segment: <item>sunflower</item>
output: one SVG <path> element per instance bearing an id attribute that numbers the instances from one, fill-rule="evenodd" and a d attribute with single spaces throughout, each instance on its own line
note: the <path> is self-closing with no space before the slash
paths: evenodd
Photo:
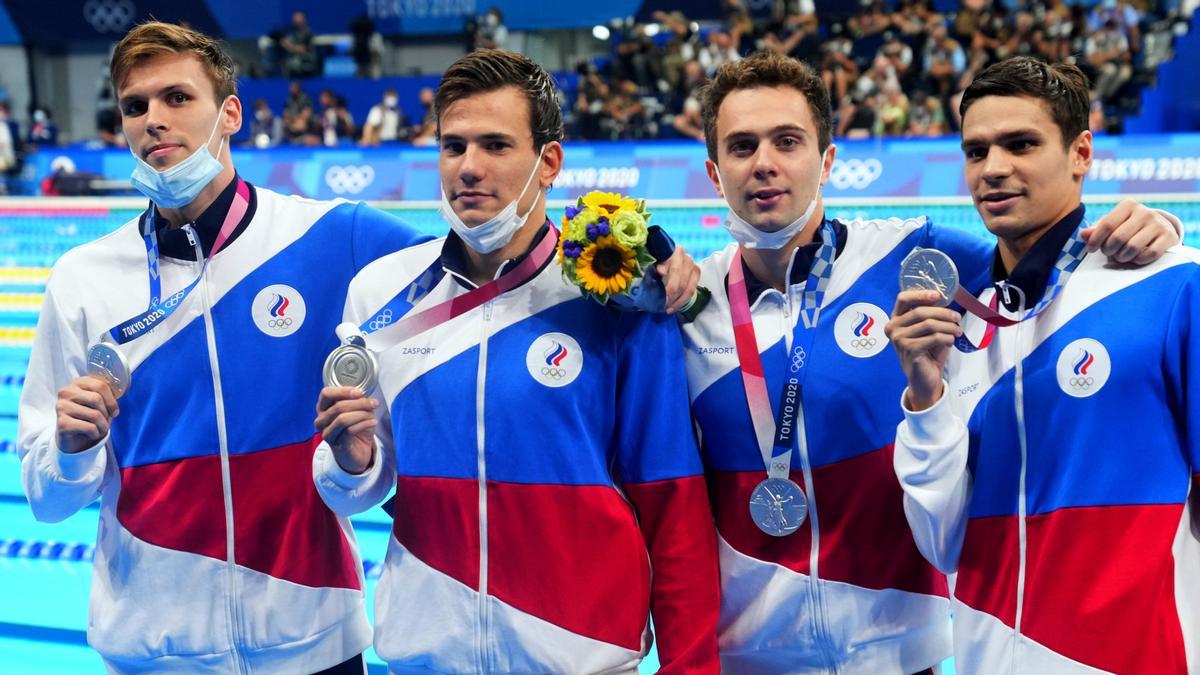
<path id="1" fill-rule="evenodd" d="M 604 215 L 610 218 L 619 213 L 628 211 L 632 212 L 637 210 L 638 201 L 615 193 L 607 193 L 599 191 L 593 191 L 582 197 L 582 201 L 587 208 L 600 215 Z"/>
<path id="2" fill-rule="evenodd" d="M 584 249 L 577 261 L 576 271 L 578 279 L 584 290 L 603 296 L 619 293 L 625 290 L 631 282 L 637 263 L 635 252 L 624 247 L 610 235 L 599 239 L 595 244 Z"/>

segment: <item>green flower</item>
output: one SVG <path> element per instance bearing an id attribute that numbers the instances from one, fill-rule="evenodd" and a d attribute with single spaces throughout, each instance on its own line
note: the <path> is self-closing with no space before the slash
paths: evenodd
<path id="1" fill-rule="evenodd" d="M 635 250 L 645 245 L 648 232 L 644 217 L 636 212 L 626 211 L 618 213 L 610 219 L 610 225 L 612 234 L 622 245 L 631 250 Z"/>
<path id="2" fill-rule="evenodd" d="M 583 243 L 590 243 L 587 234 L 587 226 L 598 222 L 599 216 L 593 211 L 588 209 L 579 212 L 576 216 L 566 223 L 563 234 L 568 239 Z"/>

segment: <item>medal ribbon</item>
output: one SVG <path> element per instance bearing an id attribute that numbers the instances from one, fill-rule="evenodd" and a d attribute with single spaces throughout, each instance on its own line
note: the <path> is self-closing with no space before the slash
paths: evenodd
<path id="1" fill-rule="evenodd" d="M 955 339 L 955 348 L 964 353 L 970 353 L 986 348 L 991 343 L 997 326 L 1008 327 L 1037 316 L 1054 300 L 1087 254 L 1086 245 L 1079 232 L 1088 226 L 1085 221 L 1075 232 L 1060 251 L 1053 270 L 1050 285 L 1036 306 L 1020 319 L 1012 319 L 1001 315 L 998 311 L 999 292 L 994 296 L 987 306 L 960 286 L 956 291 L 954 300 L 966 310 L 984 320 L 987 324 L 983 338 L 978 345 L 971 342 L 965 334 Z"/>
<path id="2" fill-rule="evenodd" d="M 468 292 L 411 315 L 407 315 L 396 320 L 386 313 L 389 307 L 406 312 L 424 295 L 416 296 L 422 287 L 426 292 L 434 286 L 440 278 L 440 260 L 435 263 L 380 310 L 360 326 L 364 336 L 369 336 L 367 347 L 378 353 L 438 326 L 472 310 L 531 279 L 555 253 L 559 237 L 557 229 L 550 225 L 549 231 L 535 248 L 517 265 L 497 278 Z"/>
<path id="3" fill-rule="evenodd" d="M 365 336 L 385 328 L 403 317 L 418 302 L 441 281 L 445 273 L 439 257 L 390 301 L 359 326 L 360 334 Z"/>
<path id="4" fill-rule="evenodd" d="M 193 241 L 198 259 L 202 260 L 201 270 L 192 282 L 160 303 L 161 283 L 159 272 L 159 252 L 157 236 L 156 210 L 152 202 L 144 220 L 143 238 L 146 248 L 150 296 L 147 310 L 123 322 L 106 332 L 107 336 L 117 344 L 125 344 L 139 337 L 170 316 L 197 285 L 202 278 L 209 260 L 221 250 L 248 210 L 249 204 L 249 186 L 238 177 L 234 198 L 208 257 L 203 257 L 199 242 Z"/>
<path id="5" fill-rule="evenodd" d="M 809 355 L 826 289 L 831 275 L 836 248 L 836 237 L 832 225 L 826 220 L 821 230 L 822 243 L 814 259 L 801 300 L 802 330 L 798 325 L 793 333 L 793 345 L 788 358 L 778 407 L 773 418 L 748 298 L 740 251 L 734 253 L 729 272 L 728 283 L 735 344 L 751 419 L 765 467 L 770 478 L 789 479 L 792 450 L 798 433 L 803 435 L 801 388 L 805 373 L 804 366 Z"/>

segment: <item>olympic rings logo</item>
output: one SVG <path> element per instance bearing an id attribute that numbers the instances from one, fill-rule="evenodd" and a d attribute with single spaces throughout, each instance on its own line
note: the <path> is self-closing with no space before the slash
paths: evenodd
<path id="1" fill-rule="evenodd" d="M 850 340 L 850 347 L 861 350 L 867 350 L 875 348 L 878 343 L 877 339 L 868 337 L 869 338 L 855 339 Z"/>
<path id="2" fill-rule="evenodd" d="M 791 468 L 789 466 L 781 462 L 774 462 L 772 468 L 776 471 L 787 471 Z"/>
<path id="3" fill-rule="evenodd" d="M 284 318 L 272 319 L 268 320 L 267 323 L 268 327 L 273 328 L 284 329 L 289 328 L 293 323 L 293 319 L 285 317 Z"/>
<path id="4" fill-rule="evenodd" d="M 865 160 L 853 159 L 835 161 L 830 173 L 830 181 L 834 187 L 840 190 L 851 188 L 858 190 L 864 189 L 880 177 L 883 172 L 883 165 L 878 159 L 873 158 Z"/>
<path id="5" fill-rule="evenodd" d="M 358 194 L 371 185 L 375 177 L 375 173 L 373 167 L 369 165 L 358 166 L 350 165 L 348 166 L 331 166 L 325 171 L 324 179 L 329 188 L 336 194 Z"/>
<path id="6" fill-rule="evenodd" d="M 791 361 L 791 372 L 796 373 L 804 366 L 807 354 L 802 348 L 794 351 Z"/>
<path id="7" fill-rule="evenodd" d="M 393 312 L 389 309 L 385 309 L 380 315 L 373 319 L 368 323 L 368 327 L 373 331 L 379 330 L 391 324 L 393 320 Z"/>
<path id="8" fill-rule="evenodd" d="M 83 18 L 93 29 L 100 33 L 120 33 L 125 31 L 133 20 L 136 12 L 136 8 L 131 0 L 88 0 L 83 7 Z"/>
<path id="9" fill-rule="evenodd" d="M 544 376 L 551 377 L 557 380 L 567 376 L 567 371 L 565 368 L 551 367 L 541 367 L 541 374 Z"/>
<path id="10" fill-rule="evenodd" d="M 168 308 L 172 308 L 179 304 L 186 294 L 185 292 L 181 291 L 172 295 L 162 302 L 162 306 Z"/>
<path id="11" fill-rule="evenodd" d="M 1068 383 L 1073 389 L 1081 390 L 1085 391 L 1089 389 L 1094 385 L 1095 381 L 1093 377 L 1087 376 L 1089 377 L 1075 377 L 1069 378 Z"/>

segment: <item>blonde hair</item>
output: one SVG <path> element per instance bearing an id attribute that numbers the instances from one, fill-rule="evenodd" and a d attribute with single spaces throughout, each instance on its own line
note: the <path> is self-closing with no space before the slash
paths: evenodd
<path id="1" fill-rule="evenodd" d="M 181 54 L 192 53 L 200 60 L 213 86 L 214 95 L 218 101 L 223 101 L 229 96 L 237 94 L 236 70 L 233 60 L 224 50 L 218 41 L 200 32 L 174 24 L 150 20 L 135 27 L 118 43 L 113 55 L 110 71 L 114 95 L 119 96 L 119 90 L 131 69 L 152 58 L 166 54 Z"/>

